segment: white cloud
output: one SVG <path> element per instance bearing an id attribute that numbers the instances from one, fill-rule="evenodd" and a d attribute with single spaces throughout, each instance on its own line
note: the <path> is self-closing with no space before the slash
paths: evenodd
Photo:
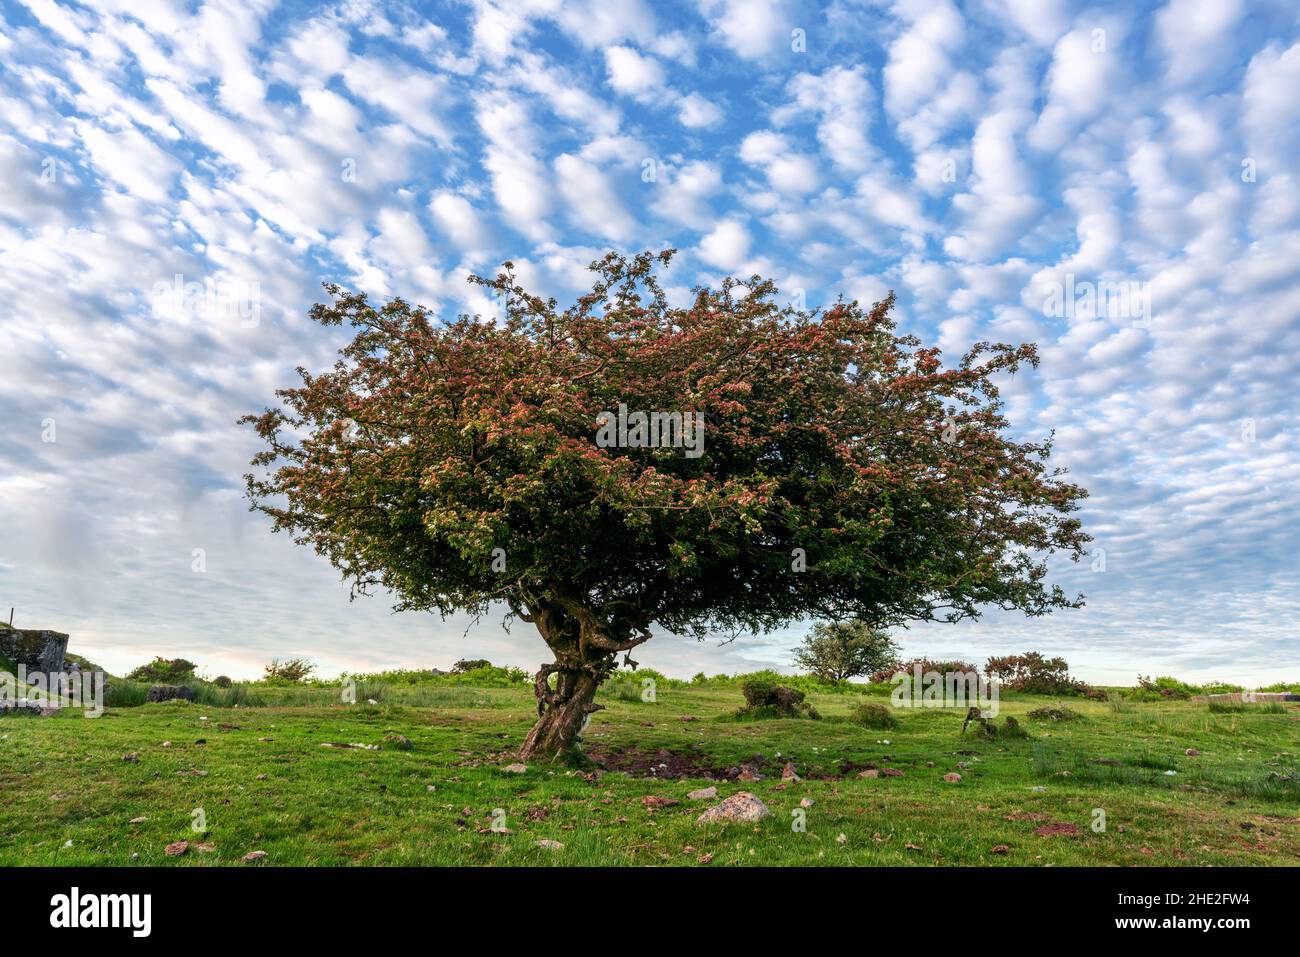
<path id="1" fill-rule="evenodd" d="M 719 223 L 716 227 L 701 239 L 697 251 L 701 260 L 710 265 L 733 272 L 739 270 L 748 257 L 751 241 L 751 236 L 743 224 L 736 220 L 730 219 Z"/>

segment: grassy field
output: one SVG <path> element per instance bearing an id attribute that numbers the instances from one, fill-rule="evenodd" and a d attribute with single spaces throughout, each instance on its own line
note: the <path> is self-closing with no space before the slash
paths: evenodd
<path id="1" fill-rule="evenodd" d="M 1205 702 L 1110 703 L 1003 695 L 1002 714 L 1019 717 L 1030 738 L 985 740 L 960 733 L 963 714 L 951 710 L 895 710 L 899 726 L 871 731 L 847 720 L 851 707 L 888 697 L 811 695 L 824 720 L 728 718 L 743 703 L 738 689 L 704 687 L 660 689 L 655 703 L 602 699 L 609 709 L 595 714 L 583 746 L 605 769 L 532 765 L 523 774 L 503 771 L 534 717 L 531 692 L 521 688 L 415 688 L 378 705 L 341 703 L 331 689 L 268 689 L 259 708 L 177 703 L 112 708 L 88 720 L 79 711 L 49 717 L 0 717 L 0 865 L 268 866 L 268 865 L 1300 865 L 1300 705 L 1277 712 L 1211 713 Z M 714 784 L 720 799 L 745 789 L 765 800 L 774 816 L 758 824 L 697 826 L 694 819 L 714 801 L 687 799 L 687 792 Z M 1083 717 L 1069 722 L 1028 720 L 1028 710 L 1065 703 Z M 706 780 L 748 763 L 763 776 L 759 781 Z M 801 782 L 781 782 L 781 766 L 792 761 Z M 165 857 L 165 845 L 188 840 L 184 856 Z M 868 764 L 904 772 L 863 778 Z M 247 851 L 268 853 L 258 865 L 241 864 Z M 409 738 L 409 751 L 383 739 L 394 734 Z M 651 808 L 647 797 L 680 803 Z"/>

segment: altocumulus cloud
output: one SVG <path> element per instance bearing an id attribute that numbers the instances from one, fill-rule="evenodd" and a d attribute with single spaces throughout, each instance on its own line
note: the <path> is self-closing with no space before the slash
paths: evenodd
<path id="1" fill-rule="evenodd" d="M 982 339 L 1039 341 L 1044 363 L 1009 386 L 1008 412 L 1027 438 L 1055 431 L 1058 457 L 1093 494 L 1083 515 L 1097 546 L 1085 563 L 1059 569 L 1064 586 L 1088 594 L 1086 610 L 1033 621 L 993 614 L 980 623 L 904 632 L 906 650 L 972 658 L 1033 648 L 1066 655 L 1082 676 L 1124 682 L 1137 671 L 1261 681 L 1300 674 L 1296 556 L 1300 548 L 1300 453 L 1295 442 L 1300 351 L 1300 44 L 1286 4 L 1241 5 L 1024 3 L 1019 0 L 816 5 L 783 0 L 427 5 L 349 3 L 302 12 L 272 3 L 31 3 L 0 7 L 0 316 L 5 368 L 0 380 L 0 591 L 26 623 L 66 628 L 80 651 L 119 669 L 157 653 L 186 655 L 217 671 L 249 676 L 271 656 L 310 654 L 327 670 L 444 664 L 469 653 L 531 666 L 542 649 L 526 628 L 391 613 L 381 599 L 351 604 L 331 569 L 246 512 L 239 479 L 256 444 L 233 420 L 262 406 L 298 365 L 322 366 L 339 343 L 305 319 L 322 279 L 419 301 L 445 314 L 493 311 L 462 279 L 510 257 L 528 283 L 562 298 L 583 287 L 583 266 L 606 248 L 680 247 L 672 294 L 730 273 L 766 273 L 813 305 L 898 290 L 901 324 L 952 353 Z M 720 646 L 662 639 L 645 647 L 643 661 L 678 674 L 784 664 L 799 628 Z M 1093 291 L 1137 287 L 1147 297 L 1046 306 L 1064 284 Z"/>

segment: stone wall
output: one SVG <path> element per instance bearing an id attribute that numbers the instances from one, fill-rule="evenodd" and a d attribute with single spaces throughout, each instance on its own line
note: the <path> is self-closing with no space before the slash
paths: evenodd
<path id="1" fill-rule="evenodd" d="M 51 674 L 63 672 L 69 635 L 55 631 L 34 629 L 16 629 L 0 626 L 0 653 L 17 664 L 25 664 L 28 670 Z"/>

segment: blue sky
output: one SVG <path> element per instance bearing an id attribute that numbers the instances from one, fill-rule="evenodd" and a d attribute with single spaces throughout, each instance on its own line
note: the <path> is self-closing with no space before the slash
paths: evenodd
<path id="1" fill-rule="evenodd" d="M 469 655 L 535 668 L 546 650 L 526 626 L 393 614 L 381 598 L 351 604 L 334 571 L 247 512 L 240 479 L 257 444 L 234 420 L 265 405 L 298 365 L 322 367 L 340 342 L 306 318 L 323 280 L 418 301 L 447 315 L 496 312 L 464 278 L 512 259 L 526 285 L 564 299 L 587 286 L 586 265 L 608 249 L 679 248 L 668 283 L 678 300 L 695 284 L 760 272 L 812 307 L 844 295 L 871 302 L 896 289 L 900 326 L 956 355 L 978 339 L 1039 342 L 1043 364 L 1008 384 L 1009 416 L 1025 437 L 1056 431 L 1057 457 L 1092 494 L 1084 514 L 1096 551 L 1058 579 L 1089 597 L 1087 609 L 1033 620 L 994 614 L 977 623 L 902 632 L 906 651 L 971 658 L 1034 649 L 1064 655 L 1085 679 L 1126 683 L 1140 672 L 1263 683 L 1300 674 L 1297 555 L 1300 525 L 1296 382 L 1300 366 L 1300 12 L 1292 3 L 808 3 L 750 0 L 680 5 L 633 1 L 327 5 L 139 0 L 76 5 L 0 0 L 0 421 L 0 604 L 18 606 L 14 624 L 70 631 L 74 649 L 118 670 L 159 654 L 187 656 L 214 673 L 253 676 L 270 657 L 311 656 L 327 671 L 445 665 Z M 638 658 L 677 675 L 784 665 L 804 625 L 722 646 L 659 635 Z M 1064 290 L 1121 290 L 1100 304 L 1047 305 Z"/>

